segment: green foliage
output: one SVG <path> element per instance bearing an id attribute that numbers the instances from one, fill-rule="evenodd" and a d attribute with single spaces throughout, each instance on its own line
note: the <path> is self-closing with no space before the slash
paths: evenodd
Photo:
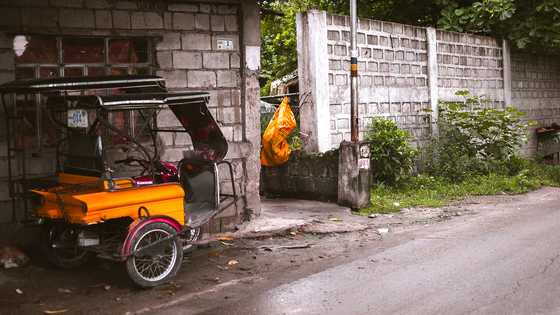
<path id="1" fill-rule="evenodd" d="M 439 26 L 447 30 L 459 32 L 470 31 L 489 33 L 499 24 L 511 18 L 515 12 L 514 0 L 481 0 L 483 1 L 473 3 L 471 6 L 463 7 L 458 7 L 456 3 L 452 3 L 441 12 L 441 17 L 439 21 Z"/>
<path id="2" fill-rule="evenodd" d="M 372 168 L 374 179 L 378 182 L 384 182 L 388 184 L 395 184 L 403 178 L 409 175 L 413 168 L 418 151 L 410 146 L 409 142 L 411 138 L 408 132 L 398 128 L 397 124 L 392 120 L 381 118 L 376 118 L 371 123 L 364 139 L 370 142 L 371 158 Z"/>
<path id="3" fill-rule="evenodd" d="M 487 100 L 481 97 L 471 95 L 468 91 L 461 91 L 456 94 L 465 99 L 461 102 L 440 102 L 440 108 L 438 125 L 439 129 L 439 138 L 434 140 L 426 148 L 423 158 L 423 168 L 428 174 L 442 176 L 459 180 L 471 175 L 487 174 L 511 162 L 520 146 L 526 141 L 528 123 L 522 121 L 524 113 L 512 107 L 501 109 L 492 108 Z"/>
<path id="4" fill-rule="evenodd" d="M 481 175 L 471 176 L 460 182 L 440 177 L 421 175 L 409 178 L 397 186 L 376 185 L 372 190 L 371 197 L 372 205 L 368 208 L 360 210 L 361 214 L 398 212 L 403 208 L 419 206 L 432 207 L 439 207 L 447 205 L 451 202 L 471 196 L 524 193 L 545 186 L 560 186 L 560 166 L 544 165 L 530 160 L 518 159 L 517 163 L 523 164 L 523 169 L 512 175 L 491 173 L 487 175 Z"/>
<path id="5" fill-rule="evenodd" d="M 446 6 L 441 12 L 441 16 L 438 22 L 439 27 L 452 31 L 481 33 L 509 39 L 514 43 L 517 48 L 529 48 L 533 50 L 547 50 L 560 48 L 560 0 L 542 0 L 538 1 L 520 0 L 482 0 L 477 2 L 454 1 L 446 1 Z"/>
<path id="6" fill-rule="evenodd" d="M 289 0 L 285 1 L 275 0 L 271 1 L 261 1 L 260 5 L 269 12 L 277 12 L 274 14 L 264 14 L 261 19 L 261 64 L 262 68 L 261 75 L 261 84 L 262 88 L 261 95 L 268 95 L 270 90 L 270 83 L 274 80 L 282 77 L 297 69 L 296 33 L 295 18 L 297 13 L 313 9 L 328 9 L 328 1 L 324 0 Z"/>

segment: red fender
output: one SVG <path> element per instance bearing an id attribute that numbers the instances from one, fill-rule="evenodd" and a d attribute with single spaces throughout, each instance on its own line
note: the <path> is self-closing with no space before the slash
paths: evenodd
<path id="1" fill-rule="evenodd" d="M 158 217 L 140 218 L 134 221 L 129 227 L 129 231 L 121 249 L 121 259 L 125 260 L 130 253 L 132 244 L 132 241 L 139 231 L 145 226 L 150 223 L 159 222 L 167 224 L 174 228 L 177 232 L 181 231 L 182 227 L 177 221 L 172 218 L 161 216 L 163 217 Z"/>

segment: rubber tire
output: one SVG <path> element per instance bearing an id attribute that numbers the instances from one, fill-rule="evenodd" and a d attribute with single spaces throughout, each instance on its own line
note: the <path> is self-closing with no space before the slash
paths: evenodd
<path id="1" fill-rule="evenodd" d="M 179 270 L 181 266 L 183 258 L 183 251 L 182 244 L 179 237 L 174 239 L 177 251 L 177 257 L 174 265 L 170 273 L 165 277 L 157 281 L 148 281 L 139 276 L 134 265 L 133 258 L 132 256 L 128 257 L 126 264 L 127 273 L 132 281 L 138 286 L 142 288 L 150 288 L 158 286 L 167 282 L 175 276 Z M 155 229 L 161 229 L 171 234 L 178 232 L 174 228 L 167 224 L 162 222 L 153 222 L 155 223 L 150 223 L 140 229 L 131 241 L 131 250 L 135 247 L 141 236 L 145 234 L 147 231 Z"/>
<path id="2" fill-rule="evenodd" d="M 40 248 L 48 262 L 57 267 L 63 269 L 71 269 L 76 268 L 86 263 L 89 259 L 93 257 L 92 253 L 85 251 L 79 257 L 70 260 L 60 257 L 52 247 L 51 245 L 50 234 L 51 229 L 56 228 L 68 228 L 65 224 L 61 223 L 45 223 L 41 229 L 41 233 Z"/>

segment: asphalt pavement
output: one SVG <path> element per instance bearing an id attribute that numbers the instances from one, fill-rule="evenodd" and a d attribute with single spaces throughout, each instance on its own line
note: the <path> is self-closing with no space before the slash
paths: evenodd
<path id="1" fill-rule="evenodd" d="M 507 202 L 472 206 L 479 215 L 459 219 L 429 227 L 417 233 L 409 240 L 382 251 L 367 249 L 372 251 L 371 255 L 256 293 L 247 294 L 245 298 L 234 301 L 215 301 L 214 305 L 206 309 L 203 314 L 431 314 L 560 314 L 560 189 L 547 188 Z M 189 308 L 186 304 L 167 308 L 165 314 L 181 314 Z"/>

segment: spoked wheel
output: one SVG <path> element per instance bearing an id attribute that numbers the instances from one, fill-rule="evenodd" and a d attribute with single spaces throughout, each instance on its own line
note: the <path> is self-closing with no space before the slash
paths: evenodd
<path id="1" fill-rule="evenodd" d="M 127 271 L 131 279 L 138 285 L 142 287 L 153 287 L 166 282 L 174 276 L 180 268 L 183 257 L 183 249 L 180 241 L 177 237 L 166 239 L 176 233 L 174 229 L 167 224 L 159 222 L 155 222 L 146 225 L 138 232 L 132 241 L 131 249 L 134 254 L 129 257 L 126 263 Z"/>
<path id="2" fill-rule="evenodd" d="M 53 223 L 48 223 L 43 226 L 41 241 L 41 248 L 49 262 L 58 267 L 68 269 L 77 267 L 85 263 L 93 255 L 82 248 L 78 246 L 78 239 L 79 229 L 70 225 Z"/>

